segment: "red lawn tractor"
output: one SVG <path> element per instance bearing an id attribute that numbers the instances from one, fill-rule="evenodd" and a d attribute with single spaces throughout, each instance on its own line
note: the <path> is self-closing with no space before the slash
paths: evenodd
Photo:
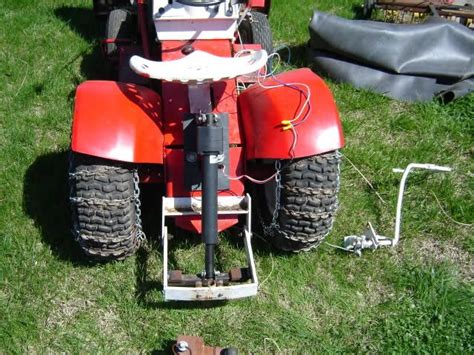
<path id="1" fill-rule="evenodd" d="M 163 184 L 162 212 L 155 211 L 161 222 L 163 254 L 163 289 L 165 300 L 221 300 L 247 297 L 257 294 L 258 283 L 251 243 L 252 197 L 265 234 L 278 249 L 285 251 L 302 251 L 316 247 L 331 230 L 336 211 L 339 182 L 339 149 L 344 145 L 341 125 L 331 92 L 321 78 L 306 68 L 275 74 L 271 69 L 274 57 L 269 19 L 270 0 L 154 0 L 120 1 L 98 0 L 93 3 L 97 16 L 106 16 L 106 37 L 103 42 L 104 55 L 118 77 L 116 81 L 86 81 L 77 88 L 72 130 L 70 180 L 74 235 L 86 255 L 103 260 L 120 260 L 133 254 L 144 239 L 140 215 L 140 187 L 144 184 Z M 187 276 L 178 270 L 168 271 L 168 239 L 167 225 L 172 222 L 178 228 L 200 235 L 205 247 L 204 270 Z M 225 272 L 216 270 L 216 246 L 221 232 L 238 223 L 242 225 L 248 265 Z"/>

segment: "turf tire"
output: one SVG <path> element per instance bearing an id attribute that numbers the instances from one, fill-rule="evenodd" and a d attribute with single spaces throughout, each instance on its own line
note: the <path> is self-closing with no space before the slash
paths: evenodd
<path id="1" fill-rule="evenodd" d="M 338 206 L 339 177 L 340 173 L 340 158 L 338 152 L 331 152 L 287 162 L 282 164 L 280 201 L 281 207 L 278 215 L 277 228 L 272 228 L 270 237 L 273 245 L 280 250 L 297 252 L 310 250 L 318 246 L 331 231 Z M 275 206 L 275 182 L 265 184 L 263 188 L 264 198 L 259 200 L 264 204 L 261 215 L 263 224 L 268 226 L 270 224 Z"/>
<path id="2" fill-rule="evenodd" d="M 113 9 L 108 15 L 106 24 L 105 33 L 106 39 L 127 40 L 131 40 L 132 28 L 132 16 L 130 12 L 124 9 Z M 108 57 L 114 56 L 118 56 L 118 47 L 116 43 L 106 43 L 106 53 Z"/>
<path id="3" fill-rule="evenodd" d="M 273 44 L 271 27 L 270 26 L 267 15 L 261 12 L 251 11 L 245 18 L 242 22 L 239 27 L 239 31 L 242 43 L 245 44 L 260 44 L 264 50 L 266 50 L 269 56 L 273 51 Z M 272 69 L 268 68 L 268 72 Z"/>
<path id="4" fill-rule="evenodd" d="M 84 253 L 92 258 L 104 261 L 121 260 L 133 254 L 139 246 L 138 231 L 136 224 L 136 209 L 134 197 L 134 189 L 133 172 L 125 166 L 113 161 L 100 160 L 92 157 L 74 154 L 72 158 L 70 172 L 70 197 L 74 231 L 75 237 Z"/>

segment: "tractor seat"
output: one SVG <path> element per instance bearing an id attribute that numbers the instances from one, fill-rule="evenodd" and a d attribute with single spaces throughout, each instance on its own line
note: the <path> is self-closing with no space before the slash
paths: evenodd
<path id="1" fill-rule="evenodd" d="M 171 61 L 151 61 L 136 55 L 131 58 L 129 64 L 133 71 L 144 77 L 171 82 L 178 82 L 188 84 L 201 84 L 219 81 L 229 79 L 248 74 L 253 73 L 261 69 L 267 62 L 268 55 L 265 50 L 251 51 L 246 55 L 235 57 L 221 57 L 213 55 L 203 51 L 197 50 L 182 58 Z"/>

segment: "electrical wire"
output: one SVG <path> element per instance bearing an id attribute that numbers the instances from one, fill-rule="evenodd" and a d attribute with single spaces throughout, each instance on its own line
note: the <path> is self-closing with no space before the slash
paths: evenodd
<path id="1" fill-rule="evenodd" d="M 285 87 L 298 91 L 305 99 L 299 111 L 292 119 L 286 120 L 282 120 L 282 130 L 291 130 L 293 134 L 293 141 L 290 150 L 291 160 L 295 159 L 295 150 L 298 139 L 298 135 L 296 127 L 306 121 L 311 111 L 311 90 L 308 85 L 301 83 L 286 83 L 278 79 L 274 74 L 277 66 L 275 66 L 270 74 L 257 75 L 257 84 L 264 89 L 275 89 Z M 261 81 L 268 78 L 270 78 L 279 84 L 273 85 L 267 85 Z M 273 56 L 277 57 L 279 62 L 281 62 L 281 58 L 279 54 L 275 52 L 270 55 L 269 58 Z M 306 92 L 298 86 L 298 85 L 305 88 Z M 265 65 L 264 71 L 266 74 L 267 68 Z M 301 118 L 303 114 L 305 115 Z"/>
<path id="2" fill-rule="evenodd" d="M 278 52 L 283 49 L 286 49 L 288 53 L 288 60 L 285 61 L 286 64 L 289 65 L 291 64 L 291 48 L 288 46 L 284 44 L 283 44 L 274 49 L 274 52 Z"/>
<path id="3" fill-rule="evenodd" d="M 281 121 L 283 131 L 284 130 L 291 130 L 293 135 L 293 141 L 291 145 L 289 153 L 290 153 L 291 161 L 296 157 L 295 151 L 298 141 L 298 133 L 296 128 L 307 120 L 312 110 L 311 101 L 311 88 L 306 84 L 297 82 L 291 83 L 286 83 L 282 81 L 275 75 L 278 67 L 282 60 L 278 50 L 287 49 L 288 53 L 288 61 L 285 63 L 289 64 L 291 59 L 291 50 L 287 45 L 282 45 L 276 49 L 273 53 L 269 54 L 267 62 L 275 58 L 277 65 L 273 66 L 272 70 L 268 74 L 268 65 L 266 64 L 263 69 L 263 74 L 261 70 L 256 73 L 256 84 L 262 88 L 268 90 L 286 87 L 298 92 L 304 97 L 304 101 L 299 108 L 295 116 L 290 119 L 284 120 Z M 242 49 L 234 55 L 237 57 L 253 52 L 244 48 L 242 44 Z M 242 80 L 237 79 L 237 89 L 241 91 L 245 90 L 245 85 Z M 262 82 L 267 79 L 270 79 L 277 83 L 273 85 Z M 253 182 L 251 177 L 243 175 L 236 179 L 246 178 Z M 241 45 L 242 43 L 241 34 L 237 31 L 237 32 Z M 255 73 L 254 75 L 244 75 L 244 77 L 255 77 Z M 267 181 L 270 181 L 278 172 L 277 173 Z"/>
<path id="4" fill-rule="evenodd" d="M 301 108 L 295 116 L 295 117 L 284 122 L 289 122 L 294 125 L 300 124 L 300 123 L 305 122 L 303 120 L 299 122 L 294 124 L 292 123 L 296 121 L 299 121 L 302 115 L 306 108 L 309 108 L 305 115 L 303 119 L 306 120 L 310 112 L 311 108 L 310 102 L 311 96 L 311 90 L 307 84 L 301 83 L 287 83 L 283 82 L 276 77 L 272 73 L 271 79 L 277 82 L 277 85 L 266 85 L 261 82 L 262 76 L 257 76 L 258 81 L 257 82 L 259 86 L 265 89 L 274 89 L 283 87 L 287 87 L 297 91 L 302 94 L 306 98 Z M 298 85 L 303 87 L 307 90 L 306 92 L 299 88 Z"/>
<path id="5" fill-rule="evenodd" d="M 232 176 L 228 175 L 225 171 L 225 165 L 222 165 L 222 174 L 228 178 L 230 180 L 237 181 L 235 180 L 240 180 L 245 178 L 254 183 L 259 184 L 264 184 L 272 180 L 278 175 L 280 171 L 276 171 L 273 175 L 268 178 L 264 180 L 259 180 L 252 177 L 248 175 Z"/>
<path id="6" fill-rule="evenodd" d="M 472 222 L 471 224 L 467 223 L 463 223 L 456 220 L 449 215 L 442 206 L 438 198 L 434 192 L 432 190 L 432 195 L 433 195 L 441 211 L 447 219 L 456 224 L 462 226 L 467 227 L 471 227 L 473 226 Z"/>

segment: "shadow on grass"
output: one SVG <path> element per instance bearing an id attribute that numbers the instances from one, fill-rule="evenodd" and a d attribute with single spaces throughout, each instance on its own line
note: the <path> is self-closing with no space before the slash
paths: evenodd
<path id="1" fill-rule="evenodd" d="M 369 20 L 365 14 L 364 16 L 364 5 L 353 5 L 352 7 L 352 11 L 354 15 L 353 18 L 353 19 L 358 20 Z"/>
<path id="2" fill-rule="evenodd" d="M 293 45 L 286 47 L 275 48 L 280 55 L 283 63 L 287 63 L 293 67 L 301 68 L 303 67 L 307 67 L 309 64 L 307 52 L 308 44 L 303 42 L 303 44 Z"/>
<path id="3" fill-rule="evenodd" d="M 84 51 L 79 54 L 71 60 L 75 61 L 82 56 L 81 68 L 81 72 L 84 77 L 89 80 L 99 80 L 108 79 L 110 74 L 103 57 L 100 46 L 100 40 L 103 36 L 105 23 L 95 16 L 92 9 L 65 6 L 55 9 L 54 15 L 67 24 L 71 29 L 74 32 L 86 40 L 91 45 Z"/>
<path id="4" fill-rule="evenodd" d="M 176 340 L 171 340 L 173 341 L 167 341 L 164 345 L 163 349 L 157 349 L 153 350 L 148 354 L 153 355 L 170 355 L 174 354 L 172 350 L 176 343 Z"/>
<path id="5" fill-rule="evenodd" d="M 68 201 L 69 196 L 67 175 L 68 169 L 68 152 L 64 151 L 51 153 L 38 157 L 28 169 L 24 178 L 23 207 L 24 211 L 34 220 L 36 225 L 40 231 L 44 243 L 48 245 L 54 254 L 58 259 L 71 262 L 78 265 L 92 264 L 86 260 L 77 244 L 73 238 L 70 229 L 70 217 Z"/>

